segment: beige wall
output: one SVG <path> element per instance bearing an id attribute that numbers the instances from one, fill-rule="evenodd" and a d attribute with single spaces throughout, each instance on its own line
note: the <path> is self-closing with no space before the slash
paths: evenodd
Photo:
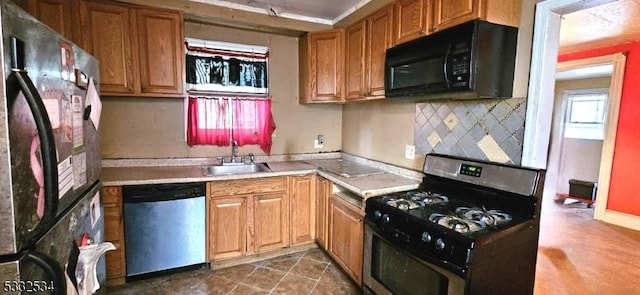
<path id="1" fill-rule="evenodd" d="M 343 111 L 343 151 L 363 157 L 401 166 L 421 171 L 425 157 L 416 156 L 415 160 L 408 160 L 404 158 L 405 144 L 413 144 L 414 132 L 415 103 L 399 103 L 386 100 L 345 104 Z"/>
<path id="2" fill-rule="evenodd" d="M 272 111 L 277 127 L 273 141 L 271 154 L 313 153 L 323 151 L 333 151 L 340 150 L 342 146 L 342 105 L 301 105 L 297 103 L 298 92 L 298 42 L 297 38 L 191 23 L 186 22 L 185 27 L 185 35 L 189 37 L 267 46 L 270 48 L 269 70 L 269 88 L 273 100 Z M 184 99 L 134 98 L 115 98 L 103 97 L 103 109 L 101 129 L 101 145 L 103 158 L 158 158 L 211 157 L 230 154 L 230 148 L 205 146 L 191 148 L 187 146 L 184 137 Z M 257 155 L 265 154 L 256 146 L 245 146 L 239 148 L 241 155 L 251 152 Z M 314 149 L 313 141 L 319 133 L 325 136 L 324 149 Z"/>

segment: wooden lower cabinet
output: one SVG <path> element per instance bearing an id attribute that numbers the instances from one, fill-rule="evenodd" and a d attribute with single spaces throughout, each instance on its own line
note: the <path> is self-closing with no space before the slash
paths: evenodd
<path id="1" fill-rule="evenodd" d="M 114 245 L 116 249 L 105 253 L 106 263 L 107 284 L 110 286 L 124 284 L 126 273 L 126 265 L 124 247 L 124 224 L 122 212 L 122 190 L 120 186 L 107 186 L 102 188 L 102 195 L 104 214 L 104 232 L 105 242 L 110 242 Z"/>
<path id="2" fill-rule="evenodd" d="M 325 249 L 327 248 L 328 234 L 328 213 L 329 199 L 332 193 L 332 185 L 330 181 L 322 177 L 318 177 L 316 183 L 316 241 L 320 246 Z"/>
<path id="3" fill-rule="evenodd" d="M 213 198 L 209 200 L 209 246 L 209 259 L 212 260 L 229 258 L 243 256 L 246 252 L 246 240 L 247 235 L 246 231 L 247 217 L 247 197 L 230 197 L 228 198 Z"/>
<path id="4" fill-rule="evenodd" d="M 298 176 L 290 177 L 290 215 L 291 225 L 290 223 L 291 238 L 290 236 L 292 246 L 310 243 L 314 242 L 316 235 L 316 223 L 315 212 L 316 204 L 315 200 L 316 196 L 314 190 L 316 176 L 310 175 L 306 176 Z"/>
<path id="5" fill-rule="evenodd" d="M 329 201 L 329 214 L 328 212 L 329 221 L 328 225 L 329 229 L 329 238 L 327 250 L 330 254 L 343 269 L 358 285 L 362 285 L 363 246 L 364 225 L 363 220 L 364 216 L 360 209 L 337 196 L 333 195 Z"/>
<path id="6" fill-rule="evenodd" d="M 268 178 L 211 182 L 208 186 L 209 203 L 208 226 L 208 256 L 210 261 L 215 261 L 249 255 L 283 248 L 289 246 L 289 209 L 287 185 L 287 177 Z"/>
<path id="7" fill-rule="evenodd" d="M 250 224 L 250 230 L 254 243 L 254 252 L 262 252 L 287 247 L 289 244 L 289 232 L 287 192 L 259 195 L 253 196 L 253 224 Z"/>

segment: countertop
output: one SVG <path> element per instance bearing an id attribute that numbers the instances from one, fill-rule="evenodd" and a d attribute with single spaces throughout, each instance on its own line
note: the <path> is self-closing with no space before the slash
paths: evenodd
<path id="1" fill-rule="evenodd" d="M 360 161 L 351 155 L 345 163 L 350 168 L 346 171 L 365 172 L 357 175 L 331 173 L 329 168 L 335 168 L 335 161 L 342 161 L 338 159 L 314 161 L 314 160 L 305 161 L 301 160 L 267 162 L 272 172 L 259 172 L 255 173 L 217 176 L 204 176 L 201 165 L 172 166 L 169 161 L 167 165 L 157 166 L 148 166 L 102 167 L 101 180 L 104 186 L 141 185 L 149 184 L 172 183 L 204 182 L 237 179 L 248 179 L 266 177 L 301 175 L 315 173 L 348 190 L 365 199 L 369 197 L 387 194 L 394 192 L 414 189 L 418 187 L 420 180 L 409 172 L 410 177 L 389 172 L 392 171 L 397 172 L 398 168 L 394 166 L 384 169 L 389 165 L 368 160 Z"/>

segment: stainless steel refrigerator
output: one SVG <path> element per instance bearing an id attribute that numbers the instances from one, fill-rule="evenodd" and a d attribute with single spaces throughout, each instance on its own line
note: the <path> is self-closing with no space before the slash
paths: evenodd
<path id="1" fill-rule="evenodd" d="M 2 31 L 0 85 L 4 93 L 0 107 L 0 281 L 3 291 L 16 294 L 42 290 L 56 294 L 66 294 L 65 272 L 71 279 L 72 286 L 77 284 L 74 266 L 78 255 L 77 245 L 83 236 L 90 237 L 94 244 L 104 242 L 104 221 L 101 203 L 99 175 L 101 168 L 98 129 L 100 105 L 98 97 L 99 66 L 96 59 L 7 0 L 0 0 L 0 18 Z M 97 264 L 97 276 L 101 287 L 98 293 L 104 292 L 107 283 L 103 256 Z"/>

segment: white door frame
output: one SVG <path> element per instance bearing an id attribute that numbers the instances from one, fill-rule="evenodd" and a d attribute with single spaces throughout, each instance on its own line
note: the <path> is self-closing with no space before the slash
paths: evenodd
<path id="1" fill-rule="evenodd" d="M 557 62 L 561 15 L 615 1 L 616 0 L 547 0 L 537 4 L 535 16 L 531 63 L 523 148 L 522 165 L 543 169 L 547 167 L 547 159 L 551 130 L 554 101 L 555 75 Z M 619 103 L 625 60 L 624 55 L 619 54 L 602 58 L 609 58 L 608 63 L 614 63 L 614 72 L 612 76 L 611 98 L 617 97 L 617 101 L 609 105 L 607 122 L 605 143 L 609 141 L 603 148 L 597 196 L 598 205 L 595 211 L 595 218 L 600 220 L 618 225 L 640 230 L 640 217 L 628 214 L 607 210 L 606 206 L 608 197 L 611 168 L 618 119 Z"/>

